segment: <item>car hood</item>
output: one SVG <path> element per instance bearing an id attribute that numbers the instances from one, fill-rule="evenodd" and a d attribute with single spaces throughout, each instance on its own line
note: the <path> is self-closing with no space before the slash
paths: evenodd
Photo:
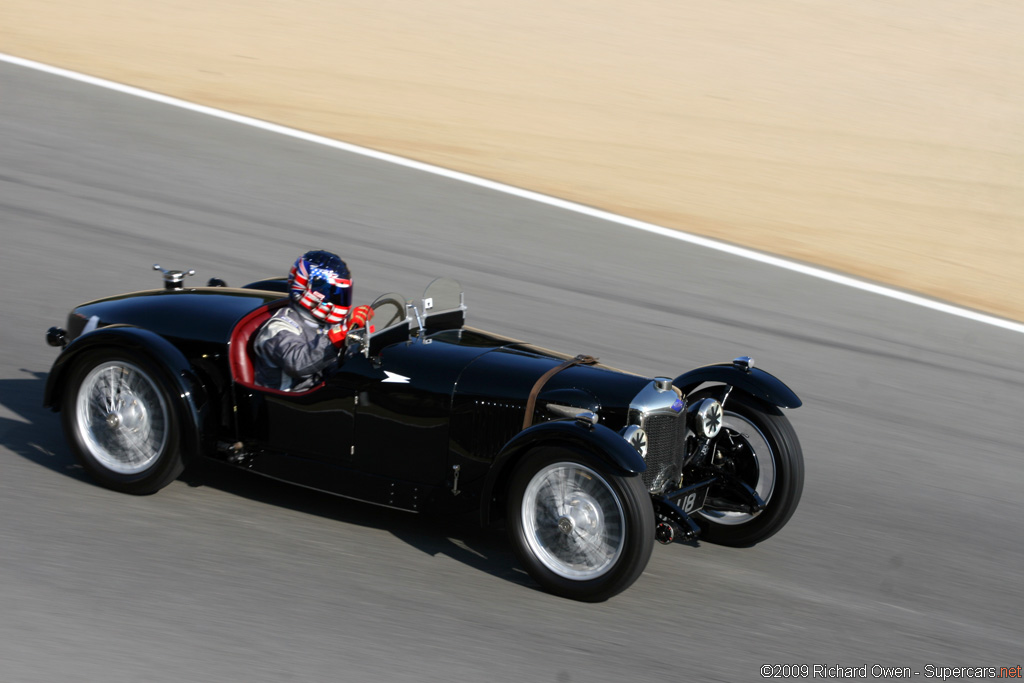
<path id="1" fill-rule="evenodd" d="M 404 384 L 379 384 L 380 402 L 406 396 L 420 405 L 429 405 L 431 401 L 443 402 L 450 419 L 449 438 L 453 451 L 473 460 L 488 461 L 495 457 L 504 445 L 523 428 L 528 397 L 539 378 L 571 357 L 471 328 L 441 332 L 383 348 L 380 358 L 380 372 L 389 374 L 388 382 L 408 382 Z M 598 364 L 570 366 L 549 378 L 539 395 L 531 423 L 565 416 L 549 413 L 548 406 L 554 404 L 598 412 L 602 424 L 616 431 L 626 424 L 629 405 L 637 394 L 652 381 L 648 378 L 623 372 Z M 469 481 L 483 475 L 466 472 Z M 393 392 L 382 387 L 397 387 Z"/>
<path id="2" fill-rule="evenodd" d="M 447 353 L 461 357 L 460 370 L 454 380 L 453 398 L 456 407 L 472 403 L 516 406 L 520 412 L 537 380 L 550 370 L 574 357 L 471 328 L 461 330 L 452 330 L 430 336 L 432 344 L 445 345 Z M 598 363 L 593 365 L 576 365 L 565 369 L 551 377 L 545 384 L 539 398 L 538 408 L 549 402 L 593 410 L 604 408 L 625 408 L 639 391 L 650 382 L 650 378 L 620 371 Z"/>

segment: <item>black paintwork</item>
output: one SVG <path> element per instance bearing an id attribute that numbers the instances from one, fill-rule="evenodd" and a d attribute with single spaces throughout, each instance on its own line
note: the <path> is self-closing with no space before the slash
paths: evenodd
<path id="1" fill-rule="evenodd" d="M 294 395 L 248 388 L 232 381 L 227 350 L 235 324 L 258 307 L 281 298 L 280 280 L 269 280 L 277 291 L 218 287 L 137 292 L 83 304 L 69 314 L 67 337 L 71 340 L 54 364 L 46 386 L 45 404 L 58 411 L 67 370 L 86 352 L 118 346 L 147 356 L 162 369 L 164 384 L 180 397 L 187 455 L 225 459 L 265 475 L 354 498 L 414 511 L 430 509 L 480 509 L 485 522 L 518 458 L 539 444 L 555 442 L 590 456 L 609 472 L 629 476 L 645 471 L 645 462 L 617 433 L 626 423 L 629 403 L 652 379 L 596 365 L 570 367 L 551 378 L 540 395 L 530 429 L 522 430 L 528 393 L 540 376 L 569 357 L 461 325 L 462 311 L 432 317 L 424 332 L 410 335 L 407 327 L 396 327 L 370 341 L 370 358 L 349 349 L 337 370 L 315 392 Z M 683 389 L 705 382 L 726 382 L 763 400 L 786 406 L 800 405 L 794 394 L 777 379 L 757 369 L 747 372 L 727 365 L 698 368 L 676 380 Z M 601 423 L 590 426 L 570 419 L 553 420 L 545 408 L 550 402 L 600 413 Z M 80 335 L 90 318 L 98 329 Z"/>
<path id="2" fill-rule="evenodd" d="M 722 363 L 697 368 L 677 377 L 673 383 L 686 393 L 706 382 L 716 382 L 730 385 L 773 405 L 785 408 L 796 408 L 801 406 L 802 402 L 792 390 L 776 377 L 758 368 L 741 369 L 734 364 Z"/>
<path id="3" fill-rule="evenodd" d="M 98 314 L 102 324 L 120 323 L 146 329 L 171 340 L 194 342 L 226 343 L 239 319 L 259 306 L 281 297 L 280 293 L 243 289 L 221 288 L 217 287 L 175 290 L 149 290 L 91 302 L 77 307 L 74 312 L 86 319 Z"/>

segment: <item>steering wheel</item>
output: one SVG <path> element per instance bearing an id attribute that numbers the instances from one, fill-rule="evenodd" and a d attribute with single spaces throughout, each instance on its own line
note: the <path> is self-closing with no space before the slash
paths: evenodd
<path id="1" fill-rule="evenodd" d="M 404 320 L 407 318 L 407 308 L 405 303 L 398 295 L 392 294 L 386 294 L 377 298 L 370 306 L 374 311 L 374 322 L 376 329 L 384 329 Z M 378 322 L 382 320 L 386 320 L 386 322 Z"/>

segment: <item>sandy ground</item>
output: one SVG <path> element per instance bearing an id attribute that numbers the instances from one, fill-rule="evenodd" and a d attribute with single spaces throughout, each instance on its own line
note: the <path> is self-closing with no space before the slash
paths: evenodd
<path id="1" fill-rule="evenodd" d="M 413 0 L 148 0 L 144 3 L 121 0 L 0 0 L 0 51 L 76 70 L 593 205 L 623 214 L 836 269 L 1024 321 L 1024 3 L 1007 0 L 763 0 L 679 1 L 547 0 L 417 2 Z"/>

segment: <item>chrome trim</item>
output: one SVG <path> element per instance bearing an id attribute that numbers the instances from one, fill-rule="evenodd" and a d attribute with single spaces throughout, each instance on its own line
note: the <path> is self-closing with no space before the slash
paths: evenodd
<path id="1" fill-rule="evenodd" d="M 754 359 L 748 356 L 741 356 L 736 358 L 732 361 L 734 366 L 746 372 L 750 372 L 755 364 Z"/>
<path id="2" fill-rule="evenodd" d="M 453 484 L 451 489 L 451 493 L 455 496 L 458 496 L 461 492 L 458 487 L 460 474 L 461 470 L 461 465 L 457 464 L 452 466 L 453 476 Z"/>
<path id="3" fill-rule="evenodd" d="M 187 271 L 175 270 L 168 270 L 164 269 L 158 264 L 154 264 L 153 270 L 162 271 L 165 288 L 169 290 L 182 289 L 185 276 L 193 276 L 196 270 L 192 269 Z"/>
<path id="4" fill-rule="evenodd" d="M 550 413 L 562 418 L 574 418 L 582 412 L 586 412 L 587 409 L 568 405 L 553 403 L 548 403 L 545 408 Z"/>
<path id="5" fill-rule="evenodd" d="M 629 406 L 631 424 L 642 424 L 632 419 L 634 411 L 641 415 L 653 412 L 660 412 L 671 411 L 671 407 L 679 396 L 677 391 L 672 390 L 676 388 L 670 384 L 666 387 L 660 389 L 658 380 L 654 380 L 643 388 L 633 399 Z"/>

